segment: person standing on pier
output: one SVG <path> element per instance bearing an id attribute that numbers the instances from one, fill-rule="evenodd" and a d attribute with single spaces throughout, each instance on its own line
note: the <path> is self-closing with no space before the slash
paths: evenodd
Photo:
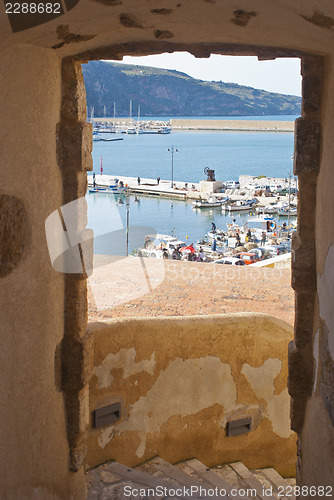
<path id="1" fill-rule="evenodd" d="M 137 181 L 138 185 L 140 185 L 140 181 L 141 181 L 140 177 L 138 175 Z"/>
<path id="2" fill-rule="evenodd" d="M 157 184 L 158 186 L 160 182 L 160 178 L 158 175 L 157 180 Z"/>
<path id="3" fill-rule="evenodd" d="M 93 172 L 93 188 L 97 187 L 96 186 L 95 173 L 95 172 Z"/>
<path id="4" fill-rule="evenodd" d="M 264 245 L 266 241 L 266 235 L 264 231 L 262 233 L 262 237 L 261 241 L 262 245 Z"/>

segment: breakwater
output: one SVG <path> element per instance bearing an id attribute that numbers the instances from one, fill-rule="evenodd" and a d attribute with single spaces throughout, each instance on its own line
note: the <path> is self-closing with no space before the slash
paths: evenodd
<path id="1" fill-rule="evenodd" d="M 171 119 L 170 122 L 173 130 L 209 130 L 232 131 L 248 131 L 271 132 L 294 132 L 294 121 L 272 121 L 250 120 L 226 120 L 194 119 L 189 118 L 185 119 Z"/>
<path id="2" fill-rule="evenodd" d="M 162 125 L 170 124 L 172 130 L 202 130 L 225 131 L 245 131 L 274 132 L 294 132 L 294 121 L 254 120 L 236 120 L 230 119 L 226 120 L 216 119 L 210 119 L 174 118 L 168 121 L 144 120 L 140 122 L 142 125 L 146 123 L 152 126 L 153 123 Z M 133 126 L 137 121 L 132 118 L 120 118 L 116 119 L 110 118 L 96 118 L 89 120 L 95 125 L 99 124 L 102 125 L 116 127 L 126 127 Z"/>

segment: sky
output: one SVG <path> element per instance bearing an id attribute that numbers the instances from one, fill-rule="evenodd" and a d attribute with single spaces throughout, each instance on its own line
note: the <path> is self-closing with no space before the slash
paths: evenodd
<path id="1" fill-rule="evenodd" d="M 260 61 L 255 57 L 233 56 L 211 55 L 210 58 L 197 58 L 186 52 L 179 52 L 170 54 L 166 53 L 157 55 L 134 57 L 127 56 L 123 58 L 123 63 L 156 67 L 181 71 L 197 79 L 212 81 L 216 81 L 231 82 L 256 88 L 268 91 L 300 96 L 301 92 L 300 59 L 293 59 L 282 58 L 271 61 Z"/>

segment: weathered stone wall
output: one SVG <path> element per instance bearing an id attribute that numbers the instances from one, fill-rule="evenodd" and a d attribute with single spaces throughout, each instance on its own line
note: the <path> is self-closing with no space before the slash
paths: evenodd
<path id="1" fill-rule="evenodd" d="M 1 320 L 0 331 L 1 356 L 0 369 L 0 465 L 1 469 L 0 498 L 12 500 L 43 499 L 82 499 L 86 497 L 83 473 L 74 474 L 69 471 L 69 450 L 66 432 L 66 415 L 61 384 L 60 347 L 64 332 L 64 276 L 52 269 L 45 234 L 45 219 L 63 204 L 62 180 L 56 154 L 56 126 L 60 119 L 61 89 L 61 62 L 55 54 L 42 48 L 21 45 L 1 52 L 1 70 L 0 85 L 1 113 L 0 129 L 1 141 L 0 185 L 1 189 L 1 246 L 0 311 Z"/>
<path id="2" fill-rule="evenodd" d="M 89 430 L 86 468 L 90 468 L 110 459 L 134 466 L 158 454 L 172 463 L 195 457 L 209 466 L 241 460 L 250 468 L 273 467 L 284 475 L 294 475 L 296 448 L 296 435 L 290 430 L 289 409 L 289 398 L 286 387 L 287 369 L 287 345 L 293 334 L 292 326 L 264 314 L 243 314 L 200 317 L 110 320 L 106 323 L 93 323 L 88 326 L 94 338 L 95 354 L 93 375 L 90 385 L 90 415 L 95 410 L 118 401 L 122 403 L 122 419 L 115 424 Z M 252 417 L 252 432 L 241 436 L 226 437 L 226 422 L 246 417 Z"/>
<path id="3" fill-rule="evenodd" d="M 313 289 L 317 286 L 317 293 L 314 306 L 314 323 L 312 331 L 310 356 L 312 360 L 313 370 L 309 391 L 311 395 L 306 408 L 304 424 L 299 448 L 300 462 L 300 483 L 311 485 L 333 486 L 334 470 L 333 452 L 334 448 L 334 386 L 333 369 L 334 351 L 333 347 L 334 331 L 333 310 L 334 284 L 334 233 L 333 222 L 334 210 L 333 191 L 334 187 L 333 164 L 334 146 L 333 141 L 334 125 L 333 121 L 334 103 L 332 92 L 334 81 L 334 57 L 327 57 L 325 61 L 325 79 L 321 112 L 322 122 L 322 144 L 320 169 L 317 182 L 315 220 L 316 266 L 316 273 L 314 277 Z"/>

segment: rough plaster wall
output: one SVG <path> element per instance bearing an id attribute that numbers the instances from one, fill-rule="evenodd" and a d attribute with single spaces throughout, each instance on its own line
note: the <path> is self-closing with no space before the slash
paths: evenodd
<path id="1" fill-rule="evenodd" d="M 318 309 L 315 313 L 314 325 L 313 356 L 314 360 L 313 393 L 308 403 L 302 437 L 302 445 L 299 451 L 302 461 L 301 480 L 302 484 L 315 485 L 330 485 L 334 487 L 334 379 L 333 375 L 334 359 L 334 318 L 333 314 L 334 292 L 334 228 L 333 224 L 334 212 L 334 181 L 333 168 L 334 146 L 333 140 L 334 128 L 333 118 L 334 114 L 334 100 L 333 96 L 334 76 L 334 58 L 329 56 L 326 60 L 325 83 L 322 114 L 323 134 L 322 159 L 317 186 L 316 229 L 317 280 Z"/>
<path id="2" fill-rule="evenodd" d="M 122 420 L 116 424 L 91 430 L 88 437 L 87 467 L 112 459 L 134 466 L 157 454 L 174 463 L 195 456 L 209 466 L 230 461 L 241 460 L 251 468 L 273 466 L 283 474 L 293 475 L 296 450 L 294 433 L 290 430 L 289 413 L 289 398 L 286 387 L 287 367 L 287 345 L 292 336 L 292 328 L 285 323 L 265 315 L 240 314 L 203 317 L 119 320 L 89 325 L 95 344 L 95 366 L 90 386 L 90 412 L 119 400 L 122 404 Z M 243 436 L 226 438 L 226 422 L 247 416 L 253 417 L 252 432 Z"/>
<path id="3" fill-rule="evenodd" d="M 62 56 L 66 56 L 115 44 L 138 42 L 138 52 L 142 49 L 144 43 L 152 43 L 152 49 L 157 42 L 186 43 L 198 42 L 197 53 L 208 56 L 203 42 L 233 44 L 244 44 L 245 51 L 249 45 L 285 47 L 319 53 L 329 53 L 333 42 L 332 34 L 334 14 L 333 2 L 329 0 L 314 2 L 307 0 L 299 0 L 295 3 L 288 0 L 277 0 L 273 1 L 253 0 L 235 2 L 234 0 L 215 1 L 199 0 L 166 1 L 158 0 L 116 0 L 80 0 L 79 4 L 72 10 L 63 16 L 39 27 L 15 34 L 15 40 L 55 48 Z M 8 21 L 3 13 L 0 19 L 0 30 L 2 41 L 6 44 L 12 43 L 13 39 Z"/>
<path id="4" fill-rule="evenodd" d="M 47 249 L 44 225 L 46 217 L 62 204 L 62 187 L 60 171 L 56 159 L 56 126 L 59 119 L 61 92 L 61 65 L 56 55 L 43 49 L 22 45 L 0 53 L 1 66 L 0 87 L 1 111 L 0 134 L 2 139 L 0 184 L 2 193 L 15 196 L 21 200 L 25 208 L 30 240 L 26 241 L 16 268 L 0 280 L 0 314 L 1 318 L 0 345 L 0 466 L 1 472 L 0 497 L 7 500 L 56 499 L 85 499 L 85 487 L 82 474 L 75 475 L 68 472 L 68 453 L 63 396 L 59 388 L 60 375 L 56 360 L 56 352 L 63 335 L 64 312 L 64 287 L 63 276 L 52 269 Z"/>

